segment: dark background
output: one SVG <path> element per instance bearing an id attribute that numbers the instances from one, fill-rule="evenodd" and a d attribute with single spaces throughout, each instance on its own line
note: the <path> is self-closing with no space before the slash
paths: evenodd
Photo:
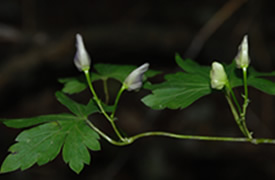
<path id="1" fill-rule="evenodd" d="M 54 92 L 63 87 L 57 82 L 57 78 L 72 76 L 80 74 L 73 64 L 75 49 L 75 33 L 82 33 L 86 46 L 93 59 L 93 64 L 98 63 L 128 64 L 139 65 L 148 61 L 152 68 L 169 73 L 179 71 L 174 61 L 174 53 L 179 52 L 184 58 L 192 58 L 201 64 L 208 65 L 214 60 L 230 63 L 237 53 L 237 48 L 244 34 L 249 34 L 251 64 L 259 71 L 274 71 L 275 45 L 275 21 L 274 4 L 272 0 L 210 0 L 206 1 L 176 0 L 142 0 L 138 1 L 110 0 L 78 0 L 41 1 L 29 0 L 0 0 L 0 117 L 28 117 L 51 113 L 59 113 L 67 110 L 54 99 Z M 41 167 L 35 166 L 23 172 L 19 171 L 7 174 L 0 175 L 0 180 L 35 179 L 41 180 L 56 179 L 98 179 L 102 180 L 115 179 L 143 179 L 147 180 L 178 179 L 275 179 L 275 145 L 254 145 L 246 143 L 205 142 L 185 140 L 177 140 L 155 137 L 141 139 L 129 147 L 115 147 L 102 140 L 102 152 L 92 152 L 92 161 L 90 166 L 86 166 L 78 177 L 63 161 L 61 156 L 48 164 Z M 241 136 L 223 96 L 219 93 L 204 97 L 184 110 L 175 110 L 153 111 L 143 105 L 139 99 L 145 95 L 147 91 L 136 93 L 124 93 L 118 110 L 119 124 L 130 135 L 150 130 L 164 130 L 178 133 L 220 136 Z M 249 95 L 252 100 L 248 110 L 248 127 L 254 132 L 254 136 L 275 138 L 273 97 L 250 88 Z M 9 146 L 13 144 L 16 136 L 20 131 L 0 125 L 0 162 L 7 156 Z M 94 120 L 99 122 L 100 127 L 111 133 L 109 125 L 100 122 L 102 117 L 94 116 Z M 89 93 L 85 92 L 79 95 L 78 100 L 85 101 Z M 113 96 L 117 86 L 115 82 L 111 81 Z M 96 83 L 97 92 L 101 92 L 101 84 Z M 152 79 L 159 83 L 162 76 Z"/>

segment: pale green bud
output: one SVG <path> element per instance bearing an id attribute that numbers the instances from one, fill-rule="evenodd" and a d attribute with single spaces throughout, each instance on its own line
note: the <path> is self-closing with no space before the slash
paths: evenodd
<path id="1" fill-rule="evenodd" d="M 235 57 L 237 68 L 247 68 L 249 66 L 250 60 L 248 53 L 249 49 L 248 42 L 248 37 L 246 34 L 243 38 L 243 39 L 241 43 L 238 48 L 238 53 L 236 57 Z"/>
<path id="2" fill-rule="evenodd" d="M 76 34 L 76 46 L 77 50 L 74 58 L 74 63 L 75 65 L 78 69 L 80 71 L 88 70 L 90 67 L 91 60 L 90 59 L 89 55 L 86 50 L 83 42 L 82 36 L 80 34 Z"/>
<path id="3" fill-rule="evenodd" d="M 142 65 L 131 72 L 126 79 L 125 78 L 124 84 L 126 87 L 128 91 L 136 90 L 142 87 L 143 81 L 143 77 L 144 73 L 148 70 L 149 66 L 149 63 L 146 63 Z"/>
<path id="4" fill-rule="evenodd" d="M 211 87 L 214 89 L 220 90 L 225 86 L 228 81 L 227 76 L 224 70 L 223 65 L 217 62 L 213 62 L 212 65 L 212 69 L 210 71 Z"/>

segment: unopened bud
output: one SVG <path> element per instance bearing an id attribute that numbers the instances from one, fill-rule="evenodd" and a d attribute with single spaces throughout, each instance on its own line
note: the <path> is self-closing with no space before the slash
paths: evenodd
<path id="1" fill-rule="evenodd" d="M 82 36 L 80 34 L 76 34 L 76 46 L 77 50 L 74 58 L 74 63 L 75 65 L 78 69 L 80 71 L 88 70 L 90 67 L 91 60 L 90 59 L 89 55 L 86 50 L 83 42 Z"/>
<path id="2" fill-rule="evenodd" d="M 212 65 L 212 69 L 210 71 L 211 87 L 214 89 L 220 90 L 226 85 L 227 81 L 228 83 L 227 76 L 224 70 L 223 65 L 217 62 L 213 62 Z"/>
<path id="3" fill-rule="evenodd" d="M 249 66 L 250 60 L 248 53 L 249 49 L 248 42 L 248 37 L 246 34 L 243 38 L 243 39 L 240 45 L 239 44 L 238 53 L 236 57 L 235 57 L 237 68 L 247 68 Z"/>
<path id="4" fill-rule="evenodd" d="M 125 78 L 124 84 L 126 87 L 128 91 L 136 90 L 142 87 L 143 81 L 143 77 L 144 73 L 148 70 L 149 66 L 149 63 L 146 63 L 142 65 L 131 72 L 126 79 Z"/>

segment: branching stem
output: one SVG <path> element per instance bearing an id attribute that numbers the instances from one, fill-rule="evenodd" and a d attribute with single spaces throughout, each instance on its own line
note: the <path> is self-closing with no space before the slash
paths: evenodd
<path id="1" fill-rule="evenodd" d="M 258 138 L 251 138 L 253 139 L 242 137 L 225 137 L 207 136 L 187 135 L 171 133 L 167 132 L 158 131 L 146 132 L 142 133 L 126 138 L 125 137 L 123 141 L 118 141 L 114 140 L 100 130 L 95 126 L 88 120 L 86 120 L 87 124 L 99 134 L 106 140 L 110 143 L 117 146 L 123 146 L 131 144 L 137 140 L 143 138 L 148 137 L 159 136 L 172 138 L 176 139 L 187 140 L 192 140 L 211 141 L 234 142 L 249 142 L 255 144 L 275 144 L 275 139 Z"/>
<path id="2" fill-rule="evenodd" d="M 118 129 L 114 121 L 114 119 L 109 116 L 106 112 L 102 106 L 101 102 L 96 93 L 91 82 L 89 70 L 85 70 L 84 73 L 90 90 L 92 94 L 94 99 L 98 106 L 101 112 L 106 118 L 110 123 L 116 134 L 120 140 L 124 140 L 124 139 Z"/>

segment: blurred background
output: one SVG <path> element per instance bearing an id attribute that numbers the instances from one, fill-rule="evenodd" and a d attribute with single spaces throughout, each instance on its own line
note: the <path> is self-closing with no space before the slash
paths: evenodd
<path id="1" fill-rule="evenodd" d="M 103 63 L 140 65 L 145 62 L 149 62 L 152 69 L 161 70 L 165 74 L 179 71 L 173 57 L 177 51 L 185 58 L 191 58 L 204 65 L 210 65 L 213 60 L 230 63 L 237 53 L 237 48 L 244 34 L 249 34 L 251 63 L 258 71 L 273 71 L 275 64 L 275 23 L 274 2 L 270 0 L 214 0 L 202 1 L 180 0 L 142 0 L 136 1 L 112 0 L 61 0 L 57 1 L 35 0 L 0 0 L 0 118 L 30 117 L 40 115 L 68 111 L 55 100 L 54 92 L 61 89 L 62 85 L 58 83 L 57 78 L 74 76 L 80 74 L 73 64 L 75 49 L 75 33 L 81 33 L 94 64 Z M 115 147 L 102 140 L 102 152 L 92 152 L 91 165 L 85 167 L 80 175 L 75 175 L 63 161 L 60 155 L 53 161 L 41 167 L 35 166 L 23 172 L 19 171 L 0 175 L 1 180 L 22 180 L 67 179 L 133 180 L 200 179 L 275 179 L 275 145 L 254 145 L 246 143 L 205 142 L 185 140 L 176 140 L 158 137 L 142 139 L 127 147 Z M 118 110 L 119 126 L 130 135 L 150 130 L 162 130 L 187 134 L 222 136 L 241 136 L 222 94 L 213 94 L 202 98 L 185 110 L 171 110 L 155 111 L 143 105 L 139 99 L 149 92 L 144 90 L 137 93 L 124 93 Z M 254 132 L 254 136 L 261 137 L 275 138 L 274 97 L 263 94 L 251 87 L 248 94 L 252 100 L 248 109 L 248 128 Z M 8 154 L 8 149 L 21 130 L 8 128 L 0 123 L 0 163 Z M 109 126 L 99 115 L 92 118 L 101 128 L 112 134 Z M 76 99 L 84 102 L 90 96 L 89 92 L 83 92 Z M 115 82 L 109 81 L 113 97 L 119 85 Z M 152 79 L 153 82 L 161 82 L 162 75 Z M 97 91 L 101 93 L 101 83 L 95 83 Z"/>

